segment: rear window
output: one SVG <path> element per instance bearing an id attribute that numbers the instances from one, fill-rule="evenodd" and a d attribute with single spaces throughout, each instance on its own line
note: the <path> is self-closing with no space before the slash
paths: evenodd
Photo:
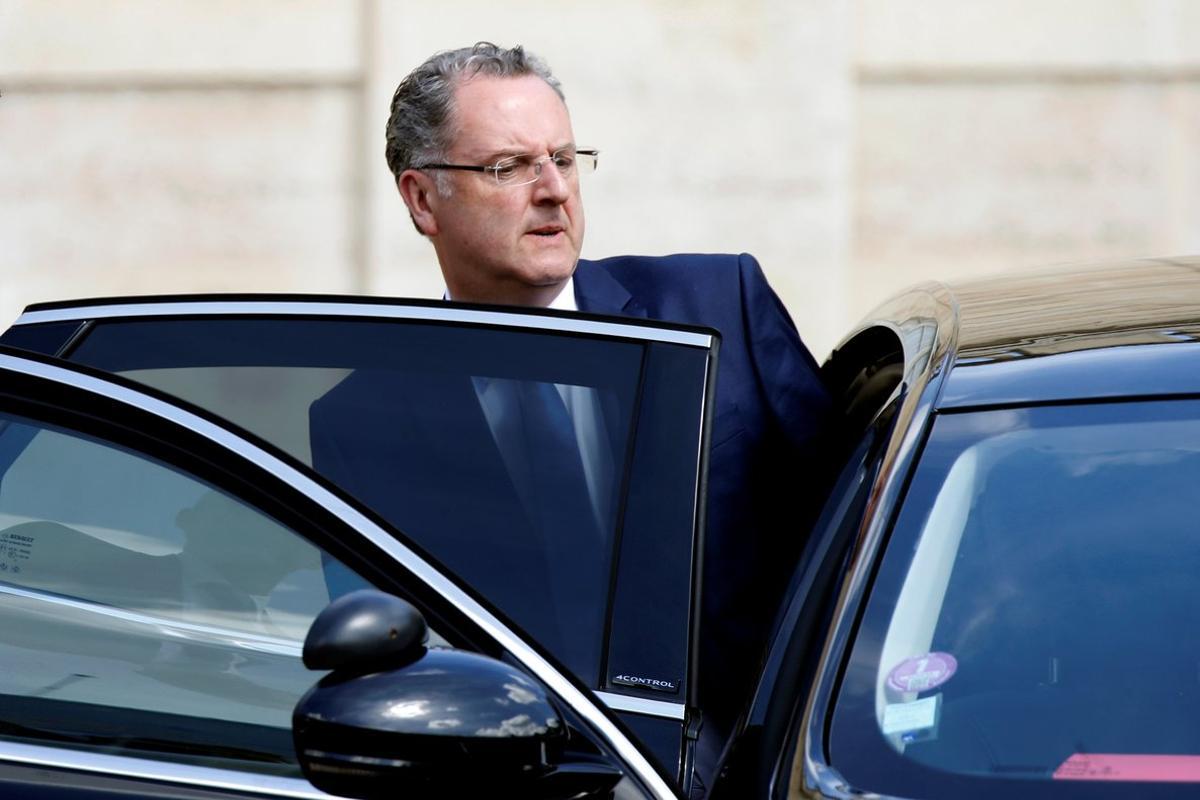
<path id="1" fill-rule="evenodd" d="M 1195 498 L 1200 476 L 1200 402 L 1172 401 L 984 411 L 943 416 L 936 420 L 886 551 L 836 703 L 830 741 L 832 765 L 858 789 L 909 797 L 1016 796 L 1153 796 L 1193 792 L 1200 781 L 1200 637 L 1193 635 L 1200 613 L 1200 531 Z"/>

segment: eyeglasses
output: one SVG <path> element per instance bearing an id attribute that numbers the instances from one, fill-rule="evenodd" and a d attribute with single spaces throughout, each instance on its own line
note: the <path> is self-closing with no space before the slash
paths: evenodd
<path id="1" fill-rule="evenodd" d="M 414 169 L 441 169 L 480 172 L 488 174 L 494 179 L 497 185 L 508 187 L 518 187 L 536 182 L 541 177 L 543 165 L 547 162 L 552 162 L 562 177 L 570 178 L 576 175 L 594 172 L 597 166 L 599 151 L 594 149 L 580 150 L 566 148 L 540 158 L 529 155 L 516 156 L 503 159 L 492 165 L 486 166 L 464 165 L 438 163 L 415 166 Z"/>

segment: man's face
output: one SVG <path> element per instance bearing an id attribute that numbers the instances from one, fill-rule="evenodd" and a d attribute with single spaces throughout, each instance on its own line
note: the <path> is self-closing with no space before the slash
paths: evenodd
<path id="1" fill-rule="evenodd" d="M 577 171 L 565 179 L 551 162 L 545 162 L 538 181 L 522 186 L 499 186 L 490 173 L 443 171 L 442 180 L 448 181 L 452 191 L 444 197 L 435 193 L 429 200 L 435 230 L 427 230 L 438 254 L 448 286 L 456 299 L 540 305 L 548 304 L 572 274 L 582 246 L 585 226 Z M 537 159 L 576 144 L 566 106 L 550 86 L 534 75 L 512 78 L 478 76 L 457 85 L 452 123 L 456 134 L 446 154 L 447 164 L 490 165 L 510 156 L 529 155 Z"/>

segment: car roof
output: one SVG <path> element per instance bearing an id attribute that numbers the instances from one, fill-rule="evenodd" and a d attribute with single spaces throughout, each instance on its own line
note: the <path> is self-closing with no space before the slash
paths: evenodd
<path id="1" fill-rule="evenodd" d="M 1200 395 L 1200 256 L 1133 260 L 1054 268 L 1035 272 L 944 284 L 926 284 L 913 291 L 936 297 L 938 312 L 937 329 L 945 347 L 935 407 L 941 410 L 1073 401 L 1093 401 L 1122 398 Z"/>

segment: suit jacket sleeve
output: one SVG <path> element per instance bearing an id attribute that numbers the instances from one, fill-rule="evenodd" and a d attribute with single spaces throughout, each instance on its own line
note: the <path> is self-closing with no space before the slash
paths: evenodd
<path id="1" fill-rule="evenodd" d="M 742 317 L 747 327 L 746 338 L 761 392 L 780 430 L 796 452 L 807 453 L 816 448 L 830 410 L 831 402 L 815 360 L 801 340 L 793 323 L 778 297 L 769 285 L 757 261 L 747 253 L 739 256 L 739 273 L 743 306 Z"/>

